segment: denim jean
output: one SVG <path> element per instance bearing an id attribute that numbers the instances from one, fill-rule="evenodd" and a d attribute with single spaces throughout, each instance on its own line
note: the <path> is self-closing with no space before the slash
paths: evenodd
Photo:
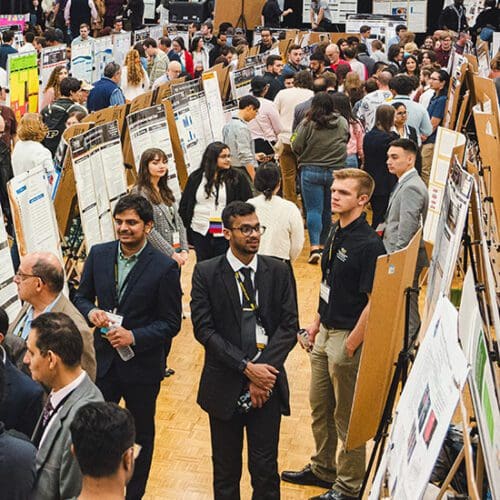
<path id="1" fill-rule="evenodd" d="M 359 166 L 358 158 L 357 154 L 351 154 L 346 157 L 345 166 L 347 168 L 358 168 Z"/>
<path id="2" fill-rule="evenodd" d="M 306 165 L 301 167 L 301 191 L 307 214 L 306 222 L 311 246 L 323 245 L 328 235 L 331 224 L 331 193 L 330 189 L 333 181 L 333 168 L 324 167 L 318 166 Z"/>

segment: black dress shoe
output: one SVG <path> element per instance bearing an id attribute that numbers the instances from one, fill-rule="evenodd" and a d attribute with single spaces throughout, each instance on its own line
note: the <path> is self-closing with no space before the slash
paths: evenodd
<path id="1" fill-rule="evenodd" d="M 304 485 L 316 486 L 326 488 L 331 488 L 332 483 L 323 480 L 319 478 L 312 472 L 310 463 L 301 470 L 299 471 L 283 471 L 281 475 L 281 479 L 286 482 L 297 484 Z"/>
<path id="2" fill-rule="evenodd" d="M 332 489 L 331 489 L 320 495 L 308 498 L 310 499 L 308 500 L 356 500 L 360 497 L 353 496 L 349 496 Z"/>

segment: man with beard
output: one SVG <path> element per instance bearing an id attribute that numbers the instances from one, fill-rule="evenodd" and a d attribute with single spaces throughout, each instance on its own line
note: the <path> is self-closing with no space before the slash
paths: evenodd
<path id="1" fill-rule="evenodd" d="M 224 235 L 230 247 L 226 254 L 200 263 L 195 267 L 192 283 L 191 315 L 196 339 L 205 347 L 205 361 L 198 394 L 198 403 L 209 415 L 212 447 L 214 498 L 218 500 L 240 499 L 243 433 L 246 428 L 248 446 L 248 463 L 253 489 L 253 498 L 276 500 L 280 499 L 280 483 L 277 467 L 278 444 L 281 415 L 289 415 L 289 394 L 284 362 L 296 342 L 297 322 L 297 307 L 289 265 L 271 257 L 257 255 L 261 235 L 266 229 L 260 225 L 253 204 L 237 201 L 228 204 L 222 212 Z"/>

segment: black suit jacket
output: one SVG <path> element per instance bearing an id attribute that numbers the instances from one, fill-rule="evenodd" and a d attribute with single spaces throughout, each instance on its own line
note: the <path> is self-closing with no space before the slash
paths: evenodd
<path id="1" fill-rule="evenodd" d="M 123 327 L 132 331 L 135 338 L 135 357 L 128 361 L 124 362 L 108 341 L 102 337 L 98 328 L 94 332 L 94 341 L 97 363 L 97 378 L 103 378 L 114 363 L 121 381 L 146 384 L 160 381 L 164 377 L 165 357 L 165 346 L 167 339 L 174 337 L 179 332 L 182 313 L 180 279 L 178 267 L 175 261 L 153 248 L 151 244 L 147 243 L 130 273 L 122 299 L 118 301 L 116 294 L 115 277 L 115 264 L 117 260 L 118 241 L 93 246 L 85 263 L 80 285 L 74 299 L 74 304 L 86 319 L 96 301 L 99 308 L 106 311 L 114 310 L 123 317 Z"/>
<path id="2" fill-rule="evenodd" d="M 30 437 L 38 419 L 42 411 L 44 390 L 41 385 L 35 382 L 28 376 L 13 365 L 7 357 L 4 367 L 6 390 L 4 399 L 0 405 L 0 421 L 4 422 L 6 429 L 14 429 Z M 2 353 L 0 350 L 0 358 Z"/>
<path id="3" fill-rule="evenodd" d="M 226 256 L 222 255 L 196 265 L 192 279 L 191 304 L 191 315 L 196 339 L 205 347 L 205 357 L 198 395 L 198 404 L 212 416 L 225 420 L 231 419 L 235 411 L 238 399 L 248 381 L 242 372 L 244 355 L 241 345 L 241 318 L 242 310 L 234 272 L 228 262 Z M 280 370 L 275 387 L 280 398 L 282 414 L 289 414 L 289 389 L 284 365 L 287 355 L 296 343 L 296 333 L 298 328 L 297 307 L 291 279 L 290 269 L 287 265 L 271 257 L 259 256 L 255 281 L 261 318 L 269 339 L 268 344 L 257 362 L 269 364 Z"/>

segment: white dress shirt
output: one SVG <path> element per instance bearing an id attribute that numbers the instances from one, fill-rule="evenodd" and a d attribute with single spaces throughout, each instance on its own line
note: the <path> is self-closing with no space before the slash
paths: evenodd
<path id="1" fill-rule="evenodd" d="M 257 254 L 253 257 L 249 264 L 245 264 L 238 259 L 234 254 L 230 247 L 226 253 L 226 257 L 231 267 L 235 273 L 239 271 L 243 267 L 247 267 L 251 269 L 251 274 L 252 284 L 255 285 L 255 276 L 257 269 L 258 261 Z M 237 287 L 239 294 L 241 304 L 243 300 L 242 293 L 238 280 L 234 277 L 237 283 Z M 258 306 L 258 292 L 259 291 L 255 290 L 256 295 L 255 299 Z M 242 273 L 239 273 L 241 279 L 244 283 L 245 279 Z"/>

